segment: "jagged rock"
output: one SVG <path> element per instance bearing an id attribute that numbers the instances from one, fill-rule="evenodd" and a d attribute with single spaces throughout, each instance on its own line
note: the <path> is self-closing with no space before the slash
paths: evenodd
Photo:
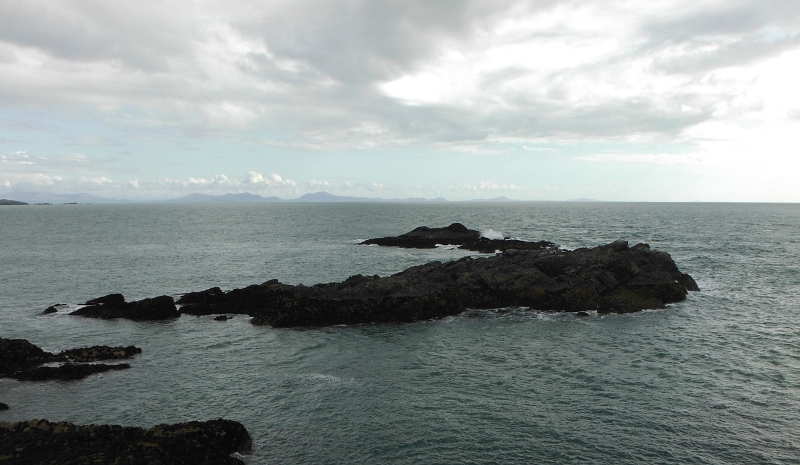
<path id="1" fill-rule="evenodd" d="M 85 348 L 70 349 L 54 355 L 23 339 L 8 339 L 0 338 L 0 378 L 7 377 L 22 381 L 67 380 L 81 379 L 93 374 L 105 371 L 131 368 L 128 364 L 110 365 L 103 365 L 99 364 L 85 365 L 78 363 L 132 358 L 135 354 L 141 353 L 141 349 L 133 346 L 121 347 L 96 346 Z M 67 362 L 60 366 L 50 367 L 41 367 L 44 363 Z"/>
<path id="2" fill-rule="evenodd" d="M 447 263 L 434 262 L 412 268 L 388 277 L 355 275 L 342 282 L 308 286 L 283 284 L 275 280 L 223 293 L 217 288 L 190 294 L 181 312 L 202 315 L 226 313 L 252 315 L 254 324 L 265 324 L 278 327 L 368 323 L 373 322 L 408 322 L 457 314 L 468 308 L 527 307 L 531 309 L 574 312 L 596 310 L 600 313 L 636 311 L 647 308 L 664 308 L 667 303 L 684 300 L 688 290 L 697 290 L 697 285 L 690 276 L 679 271 L 669 254 L 651 250 L 647 243 L 629 247 L 627 241 L 617 241 L 607 245 L 570 251 L 553 248 L 534 250 L 510 249 L 501 254 L 482 258 L 467 257 Z"/>
<path id="3" fill-rule="evenodd" d="M 10 339 L 0 338 L 0 378 L 13 373 L 57 360 L 57 356 L 45 351 L 37 346 L 24 339 Z"/>
<path id="4" fill-rule="evenodd" d="M 180 317 L 173 298 L 169 296 L 162 296 L 131 302 L 126 302 L 121 294 L 109 294 L 109 295 L 95 299 L 86 302 L 86 306 L 69 314 L 73 315 L 105 319 L 124 318 L 134 320 L 162 320 Z"/>
<path id="5" fill-rule="evenodd" d="M 145 465 L 244 464 L 241 460 L 230 456 L 235 452 L 249 452 L 252 448 L 252 440 L 244 426 L 234 421 L 219 419 L 202 422 L 196 421 L 169 425 L 163 424 L 148 429 L 113 425 L 91 425 L 83 426 L 65 422 L 50 422 L 46 420 L 34 420 L 16 423 L 0 422 L 0 461 L 17 464 L 108 464 Z"/>
<path id="6" fill-rule="evenodd" d="M 46 315 L 59 312 L 58 311 L 58 308 L 57 310 L 58 305 L 54 305 L 45 309 L 42 313 L 44 315 Z"/>
<path id="7" fill-rule="evenodd" d="M 60 366 L 52 367 L 48 366 L 32 368 L 17 372 L 7 377 L 21 381 L 37 381 L 60 380 L 76 380 L 85 378 L 91 375 L 111 370 L 119 370 L 131 368 L 130 364 L 80 364 L 66 363 Z"/>
<path id="8" fill-rule="evenodd" d="M 199 316 L 204 315 L 209 315 L 220 312 L 211 311 L 207 312 L 210 307 L 219 304 L 224 297 L 225 293 L 218 287 L 214 287 L 203 291 L 187 293 L 180 297 L 177 303 L 183 306 L 179 309 L 181 314 L 187 314 Z"/>
<path id="9" fill-rule="evenodd" d="M 546 241 L 531 242 L 507 239 L 489 239 L 481 236 L 480 232 L 476 230 L 471 230 L 459 223 L 453 223 L 447 227 L 441 228 L 432 228 L 424 226 L 418 227 L 411 231 L 397 236 L 369 239 L 359 244 L 364 245 L 395 246 L 405 248 L 434 248 L 438 245 L 459 245 L 460 249 L 489 253 L 511 249 L 524 250 L 536 250 L 555 247 L 554 243 Z"/>

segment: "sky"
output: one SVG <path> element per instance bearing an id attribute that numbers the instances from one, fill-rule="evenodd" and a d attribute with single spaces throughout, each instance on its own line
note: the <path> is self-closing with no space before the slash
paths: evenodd
<path id="1" fill-rule="evenodd" d="M 320 190 L 340 195 L 392 198 L 421 197 L 460 200 L 505 196 L 517 200 L 710 201 L 800 202 L 800 2 L 792 0 L 509 1 L 245 0 L 212 1 L 0 0 L 0 195 L 12 198 L 14 192 L 88 193 L 105 197 L 146 200 L 178 197 L 192 193 L 220 194 L 244 192 L 289 198 Z"/>

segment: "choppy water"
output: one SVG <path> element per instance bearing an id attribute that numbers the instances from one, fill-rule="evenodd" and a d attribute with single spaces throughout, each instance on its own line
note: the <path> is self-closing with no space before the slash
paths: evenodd
<path id="1" fill-rule="evenodd" d="M 136 345 L 144 348 L 131 369 L 71 382 L 22 383 L 0 379 L 0 400 L 13 407 L 0 415 L 0 422 L 34 418 L 147 426 L 159 423 L 223 417 L 243 422 L 255 439 L 255 453 L 244 459 L 253 464 L 369 463 L 408 464 L 570 463 L 757 464 L 800 464 L 800 205 L 704 204 L 570 204 L 557 203 L 449 204 L 364 204 L 41 206 L 0 208 L 0 336 L 25 338 L 52 351 L 95 344 Z M 403 325 L 371 325 L 295 330 L 251 326 L 245 316 L 219 323 L 208 317 L 184 317 L 169 323 L 107 321 L 37 314 L 55 302 L 79 302 L 112 292 L 123 292 L 129 300 L 219 286 L 230 289 L 275 278 L 292 284 L 340 280 L 357 273 L 386 275 L 416 264 L 462 257 L 460 250 L 407 250 L 353 245 L 355 240 L 400 233 L 418 225 L 443 226 L 455 220 L 474 228 L 491 228 L 520 239 L 553 241 L 565 247 L 593 246 L 621 238 L 669 252 L 682 270 L 693 275 L 703 291 L 665 310 L 587 318 L 510 309 L 469 312 L 454 318 Z"/>

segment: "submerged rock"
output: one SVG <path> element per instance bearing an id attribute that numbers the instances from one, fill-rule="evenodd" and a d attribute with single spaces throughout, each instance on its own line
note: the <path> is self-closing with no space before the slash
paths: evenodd
<path id="1" fill-rule="evenodd" d="M 173 298 L 169 296 L 161 296 L 127 303 L 121 294 L 110 294 L 103 297 L 87 301 L 84 307 L 74 311 L 70 315 L 107 319 L 124 318 L 134 320 L 162 320 L 180 317 Z"/>
<path id="2" fill-rule="evenodd" d="M 253 323 L 280 327 L 389 322 L 408 322 L 457 314 L 468 308 L 526 307 L 539 310 L 577 312 L 591 310 L 622 313 L 655 308 L 664 308 L 666 304 L 684 300 L 688 290 L 699 290 L 693 279 L 679 270 L 669 254 L 652 250 L 646 243 L 630 247 L 626 241 L 618 241 L 607 245 L 570 251 L 551 248 L 532 250 L 507 250 L 501 254 L 483 258 L 466 257 L 452 262 L 434 262 L 412 268 L 388 277 L 355 275 L 342 282 L 308 286 L 283 284 L 275 280 L 225 292 L 215 288 L 186 295 L 177 302 L 184 303 L 181 312 L 200 315 L 240 313 L 253 316 Z"/>
<path id="3" fill-rule="evenodd" d="M 9 406 L 7 404 L 0 402 L 0 411 L 7 410 L 9 409 Z"/>
<path id="4" fill-rule="evenodd" d="M 141 352 L 141 349 L 133 346 L 123 347 L 96 346 L 85 348 L 70 349 L 56 354 L 47 352 L 26 340 L 22 339 L 10 339 L 0 338 L 0 378 L 6 377 L 24 381 L 65 380 L 72 380 L 81 379 L 93 374 L 111 370 L 130 368 L 127 364 L 110 365 L 98 364 L 82 364 L 88 362 L 94 362 L 104 360 L 128 359 Z M 41 366 L 42 364 L 60 362 L 61 366 Z"/>
<path id="5" fill-rule="evenodd" d="M 253 441 L 244 426 L 235 421 L 219 419 L 202 422 L 197 421 L 174 424 L 162 424 L 149 429 L 111 425 L 75 425 L 71 423 L 37 420 L 15 423 L 0 422 L 0 459 L 19 464 L 47 464 L 56 463 L 87 464 L 116 463 L 130 465 L 187 464 L 244 464 L 230 455 L 235 452 L 250 452 Z"/>
<path id="6" fill-rule="evenodd" d="M 418 227 L 407 233 L 397 236 L 369 239 L 359 244 L 363 245 L 395 246 L 405 248 L 434 248 L 438 245 L 459 245 L 460 249 L 489 253 L 511 249 L 524 250 L 536 250 L 555 247 L 553 243 L 547 241 L 531 242 L 508 239 L 490 239 L 482 236 L 478 230 L 471 230 L 459 223 L 454 223 L 446 227 L 440 228 L 432 228 L 424 226 Z"/>

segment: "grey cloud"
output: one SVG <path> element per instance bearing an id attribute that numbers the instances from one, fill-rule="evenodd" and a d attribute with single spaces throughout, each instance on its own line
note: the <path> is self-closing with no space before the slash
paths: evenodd
<path id="1" fill-rule="evenodd" d="M 165 57 L 186 51 L 184 40 L 171 30 L 174 23 L 168 22 L 168 18 L 142 14 L 122 3 L 93 0 L 54 2 L 43 0 L 29 0 L 19 1 L 12 0 L 0 2 L 0 40 L 24 46 L 35 47 L 61 59 L 85 61 L 98 60 L 119 60 L 125 65 L 148 70 L 166 69 Z"/>
<path id="2" fill-rule="evenodd" d="M 688 41 L 703 37 L 722 35 L 747 35 L 769 29 L 798 30 L 800 15 L 800 3 L 792 1 L 778 0 L 732 0 L 706 7 L 702 7 L 685 13 L 678 12 L 670 18 L 655 20 L 644 25 L 643 30 L 654 40 L 662 42 L 669 41 Z"/>
<path id="3" fill-rule="evenodd" d="M 397 77 L 414 70 L 421 60 L 435 56 L 443 43 L 463 41 L 507 11 L 515 2 L 505 0 L 491 3 L 453 0 L 426 2 L 351 0 L 336 2 L 314 0 L 305 2 L 290 2 L 287 7 L 259 19 L 240 24 L 241 29 L 262 37 L 268 48 L 277 54 L 303 62 L 324 74 L 344 83 L 365 83 Z"/>
<path id="4" fill-rule="evenodd" d="M 768 59 L 788 50 L 800 47 L 800 34 L 773 40 L 762 38 L 746 38 L 727 44 L 719 44 L 715 50 L 707 51 L 697 46 L 698 51 L 676 58 L 654 61 L 654 68 L 660 71 L 671 73 L 693 74 L 726 67 L 746 65 L 758 61 Z"/>
<path id="5" fill-rule="evenodd" d="M 736 0 L 712 7 L 707 7 L 644 24 L 642 30 L 648 41 L 646 48 L 649 52 L 671 46 L 684 46 L 687 52 L 674 58 L 657 60 L 654 64 L 656 70 L 671 73 L 697 73 L 725 67 L 745 65 L 768 58 L 800 46 L 800 3 L 780 0 L 768 0 L 756 1 Z"/>
<path id="6" fill-rule="evenodd" d="M 616 137 L 639 134 L 677 135 L 684 129 L 710 118 L 710 110 L 693 113 L 685 113 L 677 109 L 673 110 L 665 109 L 648 100 L 636 99 L 629 101 L 618 101 L 614 100 L 598 104 L 573 107 L 565 107 L 554 102 L 530 102 L 525 106 L 514 111 L 499 113 L 488 118 L 484 123 L 498 134 L 521 138 L 558 136 L 570 138 L 581 137 Z"/>

